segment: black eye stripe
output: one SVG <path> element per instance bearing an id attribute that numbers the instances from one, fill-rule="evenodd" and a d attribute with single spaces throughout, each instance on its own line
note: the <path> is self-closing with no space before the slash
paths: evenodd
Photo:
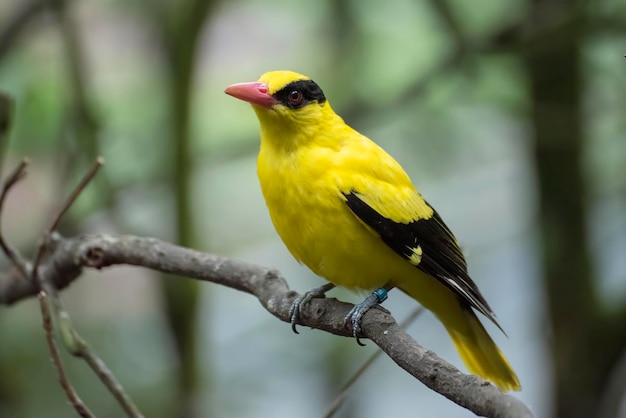
<path id="1" fill-rule="evenodd" d="M 315 101 L 321 104 L 326 100 L 323 92 L 319 86 L 312 80 L 298 80 L 288 84 L 273 95 L 279 102 L 288 107 L 296 109 L 305 106 L 310 103 Z M 295 90 L 302 92 L 303 100 L 296 105 L 290 103 L 289 98 L 291 94 Z"/>

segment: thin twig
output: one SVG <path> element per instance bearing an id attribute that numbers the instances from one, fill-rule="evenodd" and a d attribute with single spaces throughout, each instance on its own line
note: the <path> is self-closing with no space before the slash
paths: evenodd
<path id="1" fill-rule="evenodd" d="M 69 318 L 69 315 L 67 315 L 55 287 L 52 283 L 48 283 L 42 276 L 38 274 L 38 269 L 44 254 L 49 246 L 49 239 L 52 232 L 55 231 L 59 223 L 63 216 L 76 200 L 80 193 L 84 190 L 86 186 L 93 178 L 104 162 L 103 157 L 98 157 L 90 169 L 73 190 L 65 201 L 61 208 L 52 221 L 48 229 L 45 231 L 38 248 L 32 267 L 32 277 L 39 285 L 40 289 L 46 292 L 51 301 L 55 315 L 61 320 L 62 313 Z"/>
<path id="2" fill-rule="evenodd" d="M 70 316 L 65 310 L 55 287 L 48 280 L 43 280 L 43 284 L 48 291 L 52 292 L 52 295 L 47 302 L 54 310 L 57 321 L 59 333 L 64 346 L 69 351 L 71 355 L 84 359 L 92 370 L 105 386 L 112 394 L 126 413 L 129 418 L 142 418 L 144 417 L 127 393 L 106 365 L 95 353 L 86 341 L 80 335 L 73 326 Z M 43 290 L 41 293 L 46 294 Z"/>
<path id="3" fill-rule="evenodd" d="M 343 404 L 349 391 L 365 372 L 373 363 L 377 359 L 384 353 L 380 348 L 374 353 L 364 363 L 345 384 L 342 388 L 340 393 L 333 401 L 324 417 L 325 418 L 332 418 Z M 401 328 L 405 329 L 424 311 L 423 307 L 419 306 L 410 313 L 411 314 L 399 324 Z"/>
<path id="4" fill-rule="evenodd" d="M 44 234 L 44 238 L 39 247 L 33 265 L 33 271 L 36 277 L 37 269 L 47 246 L 46 244 L 49 236 L 53 231 L 55 231 L 60 221 L 69 208 L 70 208 L 88 184 L 89 184 L 105 161 L 103 157 L 98 156 L 87 173 L 86 174 L 68 197 L 59 211 L 53 220 L 50 226 Z"/>
<path id="5" fill-rule="evenodd" d="M 64 215 L 91 181 L 104 163 L 104 158 L 98 156 L 92 166 L 67 198 L 57 214 L 53 219 L 49 228 L 45 231 L 43 239 L 39 246 L 32 269 L 32 274 L 42 290 L 49 296 L 47 302 L 51 306 L 57 320 L 60 335 L 65 348 L 74 356 L 83 358 L 102 382 L 113 395 L 130 418 L 142 418 L 143 416 L 137 407 L 105 364 L 95 353 L 88 344 L 75 329 L 69 315 L 65 309 L 55 286 L 43 275 L 39 274 L 39 266 L 46 251 L 50 246 L 50 238 Z"/>
<path id="6" fill-rule="evenodd" d="M 101 156 L 98 156 L 94 162 L 89 170 L 67 199 L 65 203 L 51 225 L 48 231 L 50 233 L 56 230 L 57 226 L 61 219 L 67 211 L 73 204 L 77 198 L 82 192 L 86 186 L 90 183 L 100 168 L 105 162 L 105 159 Z"/>
<path id="7" fill-rule="evenodd" d="M 67 378 L 63 366 L 57 347 L 52 334 L 53 328 L 51 316 L 50 300 L 45 290 L 41 290 L 38 296 L 46 339 L 51 354 L 52 362 L 57 372 L 58 380 L 70 403 L 81 417 L 86 418 L 96 418 L 81 400 Z M 32 282 L 36 282 L 37 275 L 35 266 L 31 269 L 29 269 L 27 262 L 22 258 L 18 251 L 12 248 L 4 238 L 1 228 L 0 230 L 0 246 L 4 252 L 21 274 L 21 279 L 31 279 Z M 8 177 L 3 184 L 0 194 L 0 216 L 3 212 L 4 204 L 8 195 L 9 190 L 26 174 L 25 170 L 29 163 L 29 159 L 23 159 L 20 163 Z M 39 288 L 47 290 L 53 297 L 53 306 L 57 309 L 60 305 L 60 300 L 56 292 L 56 288 L 50 283 L 46 281 L 45 283 L 38 283 Z M 45 238 L 39 246 L 38 255 L 43 254 L 46 241 Z"/>
<path id="8" fill-rule="evenodd" d="M 30 162 L 27 158 L 24 158 L 3 183 L 0 193 L 0 215 L 3 213 L 5 201 L 9 191 L 16 183 L 26 175 L 26 169 Z M 0 246 L 5 254 L 12 262 L 16 268 L 20 271 L 21 275 L 25 278 L 29 276 L 29 270 L 27 261 L 21 256 L 19 252 L 15 249 L 5 240 L 2 228 L 2 223 L 0 217 Z"/>
<path id="9" fill-rule="evenodd" d="M 82 349 L 79 355 L 86 361 L 98 377 L 114 396 L 120 405 L 125 411 L 128 416 L 134 418 L 142 418 L 143 415 L 106 365 L 94 352 L 86 342 L 77 334 L 75 334 L 75 338 L 80 338 Z"/>
<path id="10" fill-rule="evenodd" d="M 95 418 L 95 416 L 81 400 L 69 381 L 65 373 L 61 358 L 52 333 L 53 329 L 52 325 L 52 321 L 49 303 L 46 293 L 42 291 L 38 296 L 46 339 L 51 355 L 52 362 L 57 372 L 57 376 L 60 384 L 65 392 L 70 403 L 81 417 L 86 418 Z"/>

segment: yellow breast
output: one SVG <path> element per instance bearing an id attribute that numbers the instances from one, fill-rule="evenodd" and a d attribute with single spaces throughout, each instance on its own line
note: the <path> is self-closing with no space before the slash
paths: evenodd
<path id="1" fill-rule="evenodd" d="M 315 273 L 338 285 L 368 289 L 381 286 L 397 277 L 404 277 L 413 272 L 412 267 L 387 247 L 373 231 L 361 223 L 347 206 L 342 192 L 381 189 L 372 193 L 373 196 L 395 195 L 394 202 L 411 202 L 416 192 L 397 163 L 385 153 L 381 158 L 382 149 L 343 123 L 338 129 L 330 128 L 316 132 L 316 139 L 309 144 L 287 150 L 273 145 L 277 137 L 267 138 L 262 136 L 261 148 L 258 160 L 258 175 L 273 224 L 286 246 L 295 258 L 306 265 Z M 383 206 L 382 200 L 373 198 L 369 203 L 375 206 Z M 390 266 L 389 259 L 399 262 Z M 371 159 L 367 153 L 377 153 Z M 372 168 L 372 161 L 376 161 L 376 168 Z M 375 169 L 384 173 L 371 173 Z"/>

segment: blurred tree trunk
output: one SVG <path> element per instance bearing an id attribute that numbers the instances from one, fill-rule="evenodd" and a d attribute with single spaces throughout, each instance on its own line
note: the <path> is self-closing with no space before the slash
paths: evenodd
<path id="1" fill-rule="evenodd" d="M 193 169 L 191 138 L 190 130 L 192 89 L 196 64 L 198 42 L 213 2 L 209 0 L 188 0 L 175 2 L 161 1 L 157 21 L 162 43 L 168 79 L 171 130 L 169 147 L 171 152 L 171 158 L 166 167 L 171 168 L 172 192 L 175 197 L 175 220 L 176 232 L 175 243 L 193 248 L 196 241 L 194 234 L 195 228 L 192 215 L 192 192 L 191 188 Z M 197 401 L 198 369 L 197 348 L 197 314 L 199 294 L 199 282 L 191 280 L 175 280 L 165 277 L 163 284 L 165 302 L 168 323 L 174 339 L 179 361 L 178 410 L 176 417 L 186 418 L 199 416 Z"/>
<path id="2" fill-rule="evenodd" d="M 585 19 L 571 18 L 582 9 L 576 2 L 564 0 L 532 0 L 531 25 L 534 33 L 561 19 L 572 19 L 557 31 L 545 31 L 544 36 L 527 50 L 525 58 L 530 77 L 530 86 L 533 109 L 532 120 L 535 138 L 534 151 L 538 180 L 541 219 L 540 224 L 543 248 L 543 270 L 548 298 L 548 307 L 551 324 L 551 346 L 555 382 L 555 417 L 570 418 L 597 417 L 600 402 L 610 373 L 625 343 L 624 326 L 614 322 L 615 316 L 601 315 L 602 308 L 596 294 L 590 256 L 587 246 L 590 241 L 586 224 L 586 209 L 587 185 L 583 176 L 582 158 L 584 139 L 582 101 L 583 81 L 581 71 L 581 44 L 586 34 Z"/>

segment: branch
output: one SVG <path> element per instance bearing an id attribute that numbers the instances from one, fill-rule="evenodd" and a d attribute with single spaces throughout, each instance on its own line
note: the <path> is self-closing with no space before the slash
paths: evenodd
<path id="1" fill-rule="evenodd" d="M 52 320 L 50 308 L 50 305 L 46 299 L 48 297 L 45 292 L 39 292 L 40 305 L 46 339 L 51 355 L 52 361 L 56 369 L 59 382 L 65 392 L 70 403 L 82 418 L 95 418 L 95 416 L 86 406 L 82 401 L 71 385 L 64 370 L 61 359 L 53 334 Z"/>
<path id="2" fill-rule="evenodd" d="M 64 238 L 55 233 L 50 238 L 50 255 L 39 265 L 39 274 L 60 289 L 66 287 L 80 275 L 83 267 L 100 269 L 110 266 L 122 264 L 141 266 L 166 273 L 189 277 L 222 285 L 248 293 L 257 297 L 266 310 L 283 321 L 289 322 L 289 308 L 298 294 L 290 290 L 285 280 L 274 270 L 240 261 L 188 249 L 155 239 L 130 236 L 85 236 L 77 238 Z M 529 408 L 515 397 L 502 393 L 499 389 L 476 376 L 464 374 L 432 352 L 423 348 L 404 331 L 390 315 L 378 310 L 370 310 L 363 319 L 363 335 L 375 343 L 401 367 L 430 388 L 478 415 L 492 417 L 534 417 Z M 343 325 L 343 319 L 352 305 L 332 299 L 315 299 L 303 308 L 301 318 L 302 325 L 350 338 L 351 334 Z M 16 280 L 8 276 L 0 276 L 0 304 L 9 304 L 36 294 L 38 290 L 37 284 L 27 280 Z"/>
<path id="3" fill-rule="evenodd" d="M 70 316 L 65 309 L 55 286 L 48 276 L 39 274 L 39 267 L 45 253 L 50 249 L 49 245 L 52 235 L 62 218 L 96 174 L 105 161 L 102 157 L 98 157 L 90 169 L 84 176 L 65 201 L 57 214 L 53 219 L 49 228 L 44 234 L 34 260 L 32 270 L 31 279 L 36 282 L 41 290 L 39 298 L 44 322 L 44 327 L 49 341 L 52 330 L 51 321 L 49 320 L 51 308 L 58 323 L 59 332 L 64 345 L 72 355 L 84 359 L 104 385 L 115 397 L 130 418 L 143 418 L 142 414 L 106 365 L 96 354 L 73 326 Z M 84 405 L 75 402 L 74 397 L 75 393 L 66 377 L 60 360 L 53 362 L 59 374 L 59 379 L 69 398 L 79 415 L 86 417 L 90 417 Z M 49 343 L 49 347 L 54 357 L 55 345 Z"/>
<path id="4" fill-rule="evenodd" d="M 5 239 L 0 228 L 0 248 L 12 262 L 12 266 L 5 276 L 0 277 L 3 282 L 11 278 L 21 283 L 26 283 L 39 289 L 39 299 L 44 329 L 53 364 L 57 372 L 58 379 L 70 403 L 82 418 L 93 418 L 94 416 L 79 398 L 75 390 L 67 378 L 53 335 L 53 316 L 57 323 L 60 336 L 65 346 L 72 355 L 83 358 L 108 389 L 116 398 L 129 417 L 136 418 L 142 418 L 143 416 L 110 371 L 73 327 L 69 314 L 65 310 L 55 285 L 48 275 L 40 274 L 39 268 L 46 252 L 55 248 L 49 244 L 54 241 L 53 233 L 63 216 L 76 200 L 87 185 L 93 178 L 104 161 L 101 157 L 98 157 L 88 172 L 70 194 L 57 214 L 53 219 L 49 228 L 44 234 L 39 245 L 32 267 L 21 256 Z M 29 162 L 25 158 L 13 171 L 3 183 L 0 192 L 0 216 L 9 191 L 25 174 L 25 170 Z"/>
<path id="5" fill-rule="evenodd" d="M 0 213 L 2 213 L 7 196 L 12 187 L 25 176 L 29 160 L 25 158 L 20 163 L 7 178 L 3 183 L 0 192 Z M 27 263 L 16 249 L 15 249 L 5 240 L 0 220 L 0 247 L 4 253 L 12 262 L 15 268 L 25 277 L 29 275 L 29 268 Z"/>

